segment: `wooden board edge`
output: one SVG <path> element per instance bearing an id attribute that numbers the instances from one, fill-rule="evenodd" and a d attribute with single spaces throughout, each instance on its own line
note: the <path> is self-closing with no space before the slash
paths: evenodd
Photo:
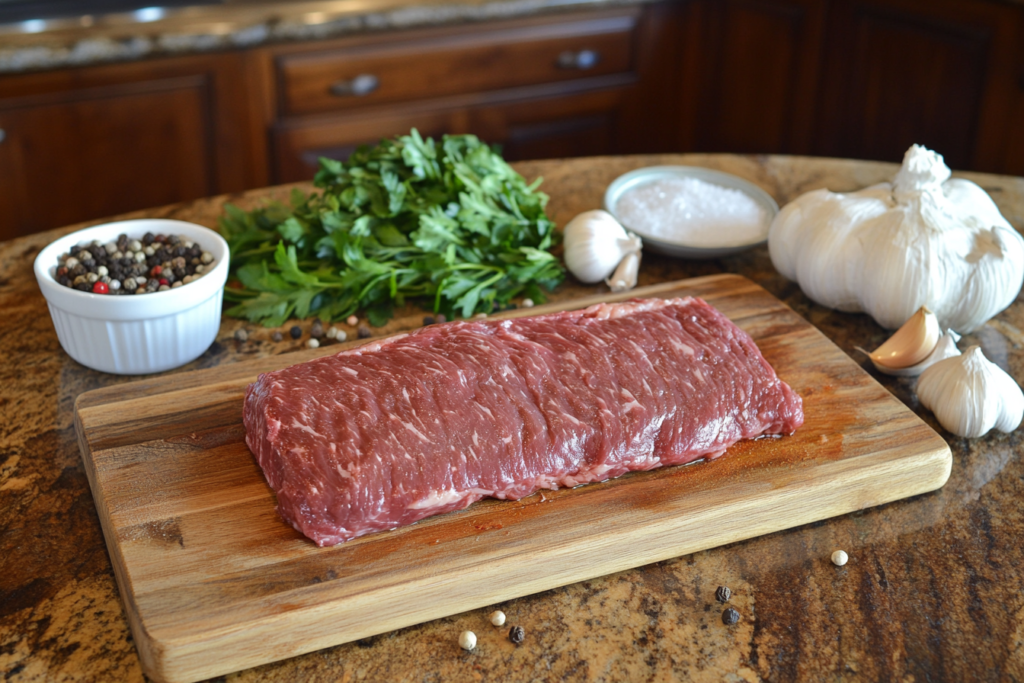
<path id="1" fill-rule="evenodd" d="M 194 633 L 184 639 L 166 638 L 139 628 L 139 634 L 148 639 L 146 651 L 157 655 L 142 662 L 145 673 L 159 683 L 189 683 L 288 658 L 517 598 L 641 566 L 735 543 L 941 489 L 950 475 L 953 457 L 949 446 L 937 433 L 927 449 L 894 460 L 885 452 L 866 457 L 875 461 L 871 466 L 858 468 L 851 488 L 848 467 L 836 467 L 836 463 L 825 463 L 806 470 L 806 476 L 779 489 L 729 502 L 733 510 L 750 510 L 758 523 L 740 529 L 725 524 L 699 540 L 687 535 L 689 527 L 701 520 L 688 520 L 685 529 L 674 532 L 686 538 L 650 545 L 657 533 L 624 533 L 592 550 L 596 562 L 581 562 L 581 552 L 570 545 L 549 548 L 543 557 L 530 559 L 537 566 L 581 567 L 576 572 L 542 573 L 510 590 L 493 582 L 494 566 L 490 572 L 446 579 L 453 587 L 478 584 L 473 598 L 436 604 L 428 598 L 438 590 L 438 578 L 403 585 L 397 597 L 394 587 L 386 587 L 390 600 L 413 606 L 411 611 L 392 616 L 375 610 L 372 625 L 346 632 L 338 629 L 345 621 L 346 611 L 332 610 L 329 601 L 315 608 L 280 613 L 215 633 Z M 269 659 L 264 651 L 254 652 L 244 646 L 252 640 L 254 631 L 263 632 L 278 651 Z M 821 500 L 814 507 L 803 504 L 808 480 L 828 497 L 827 513 L 821 514 Z M 380 596 L 369 592 L 354 606 L 350 601 L 345 609 L 373 607 Z M 615 543 L 630 547 L 630 554 L 614 553 Z M 884 496 L 877 484 L 877 476 L 887 476 Z M 771 496 L 777 500 L 765 515 L 765 504 Z M 644 558 L 637 562 L 638 547 Z"/>
<path id="2" fill-rule="evenodd" d="M 156 640 L 146 630 L 131 588 L 132 584 L 114 525 L 110 517 L 109 509 L 104 492 L 98 482 L 96 469 L 84 426 L 81 421 L 76 398 L 74 416 L 74 424 L 80 452 L 96 508 L 105 542 L 114 572 L 123 610 L 128 620 L 131 633 L 136 644 L 143 670 L 156 669 L 161 656 L 152 649 Z"/>

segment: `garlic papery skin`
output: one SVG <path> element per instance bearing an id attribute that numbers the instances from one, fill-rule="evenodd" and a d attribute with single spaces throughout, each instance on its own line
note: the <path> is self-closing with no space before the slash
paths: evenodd
<path id="1" fill-rule="evenodd" d="M 636 286 L 641 256 L 641 251 L 636 251 L 628 254 L 623 258 L 613 274 L 606 282 L 613 293 L 619 293 L 627 291 Z"/>
<path id="2" fill-rule="evenodd" d="M 888 367 L 872 360 L 875 367 L 878 371 L 892 376 L 913 377 L 920 375 L 926 369 L 937 362 L 961 354 L 956 344 L 960 337 L 957 333 L 948 329 L 939 339 L 931 353 L 923 360 L 914 365 L 898 368 Z"/>
<path id="3" fill-rule="evenodd" d="M 961 355 L 941 360 L 925 370 L 919 378 L 916 391 L 921 404 L 933 412 L 941 425 L 950 432 L 962 437 L 976 438 L 984 435 L 994 428 L 1007 434 L 1019 426 L 1024 415 L 1024 393 L 1015 381 L 999 367 L 987 360 L 978 346 L 972 346 Z"/>
<path id="4" fill-rule="evenodd" d="M 602 210 L 592 210 L 580 214 L 571 220 L 566 226 L 563 233 L 564 255 L 565 264 L 572 274 L 583 283 L 591 284 L 607 279 L 628 254 L 641 252 L 642 244 L 640 238 L 626 231 L 610 213 Z"/>
<path id="5" fill-rule="evenodd" d="M 834 193 L 821 189 L 803 195 L 786 205 L 776 216 L 769 230 L 768 247 L 773 264 L 782 275 L 798 282 L 806 295 L 821 305 L 847 312 L 866 312 L 885 328 L 897 329 L 924 305 L 934 312 L 942 328 L 964 333 L 975 330 L 1014 301 L 1024 282 L 1024 238 L 1013 229 L 984 190 L 969 180 L 949 178 L 950 172 L 939 155 L 915 144 L 909 149 L 892 183 L 884 183 L 851 193 Z"/>
<path id="6" fill-rule="evenodd" d="M 894 335 L 869 355 L 876 366 L 880 365 L 893 369 L 908 367 L 920 363 L 933 351 L 941 335 L 937 317 L 925 307 L 921 307 L 909 320 L 900 327 Z"/>

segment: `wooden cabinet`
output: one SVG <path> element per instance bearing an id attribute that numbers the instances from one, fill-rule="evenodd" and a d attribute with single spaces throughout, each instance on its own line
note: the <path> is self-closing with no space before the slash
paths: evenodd
<path id="1" fill-rule="evenodd" d="M 383 37 L 359 37 L 316 46 L 290 46 L 266 51 L 267 71 L 275 74 L 274 89 L 266 94 L 274 117 L 271 128 L 274 181 L 285 182 L 313 177 L 319 156 L 345 158 L 355 147 L 417 128 L 421 134 L 474 133 L 491 143 L 501 145 L 507 160 L 602 154 L 624 151 L 625 128 L 638 125 L 629 103 L 648 74 L 637 71 L 641 9 L 627 9 L 542 17 L 497 23 L 487 27 L 466 26 L 419 31 Z"/>
<path id="2" fill-rule="evenodd" d="M 473 133 L 501 147 L 508 160 L 622 153 L 687 151 L 810 154 L 898 161 L 914 141 L 940 151 L 952 167 L 1024 175 L 1024 5 L 994 0 L 665 0 L 641 6 L 560 11 L 525 18 L 356 35 L 339 39 L 271 45 L 220 54 L 190 56 L 0 77 L 0 239 L 121 212 L 313 176 L 320 155 L 345 159 L 356 147 L 418 128 L 422 134 Z"/>
<path id="3" fill-rule="evenodd" d="M 1012 59 L 1018 9 L 993 3 L 959 0 L 838 0 L 831 9 L 829 40 L 822 91 L 817 150 L 825 155 L 898 160 L 913 142 L 941 151 L 951 168 L 992 168 L 998 165 L 982 141 L 988 130 L 1001 127 L 1005 84 L 999 70 Z"/>
<path id="4" fill-rule="evenodd" d="M 0 240 L 111 214 L 257 186 L 266 182 L 266 167 L 249 110 L 240 54 L 209 57 L 192 57 L 0 78 L 0 207 Z"/>
<path id="5" fill-rule="evenodd" d="M 1024 6 L 986 0 L 697 0 L 687 5 L 679 23 L 680 42 L 685 46 L 678 60 L 679 104 L 676 150 L 803 154 L 899 161 L 910 144 L 919 143 L 941 152 L 952 168 L 1021 173 L 1024 141 L 1024 103 L 1021 99 L 1021 72 L 1024 68 Z"/>
<path id="6" fill-rule="evenodd" d="M 691 4 L 685 22 L 685 70 L 681 82 L 681 93 L 690 106 L 684 107 L 681 146 L 695 151 L 753 153 L 808 153 L 812 151 L 812 134 L 817 104 L 815 94 L 819 77 L 826 3 L 821 0 L 714 0 Z"/>

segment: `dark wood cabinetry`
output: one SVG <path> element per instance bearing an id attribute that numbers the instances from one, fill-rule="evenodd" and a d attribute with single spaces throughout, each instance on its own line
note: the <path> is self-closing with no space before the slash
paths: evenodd
<path id="1" fill-rule="evenodd" d="M 684 113 L 682 147 L 698 151 L 753 153 L 808 153 L 812 151 L 812 134 L 817 103 L 815 95 L 819 76 L 826 3 L 819 0 L 712 0 L 695 3 L 688 10 L 685 28 L 687 49 L 684 62 L 685 74 L 681 81 L 686 100 L 692 103 Z"/>
<path id="2" fill-rule="evenodd" d="M 548 12 L 525 18 L 356 35 L 338 39 L 264 46 L 222 54 L 199 55 L 0 77 L 0 239 L 129 210 L 314 176 L 319 156 L 346 158 L 356 147 L 417 128 L 423 134 L 472 133 L 501 146 L 508 160 L 622 153 L 687 151 L 808 154 L 899 161 L 910 143 L 922 143 L 942 153 L 951 167 L 1024 175 L 1024 5 L 997 0 L 664 0 L 640 6 Z"/>
<path id="3" fill-rule="evenodd" d="M 957 0 L 935 0 L 926 3 L 903 0 L 839 0 L 831 10 L 828 52 L 824 70 L 817 150 L 828 155 L 897 160 L 915 141 L 942 152 L 948 164 L 956 168 L 997 167 L 987 156 L 985 134 L 1003 127 L 998 121 L 1002 88 L 999 71 L 1002 64 L 1011 59 L 1018 9 L 995 4 Z"/>
<path id="4" fill-rule="evenodd" d="M 221 55 L 53 72 L 0 79 L 0 207 L 0 239 L 111 214 L 251 187 L 265 182 L 266 175 L 251 119 L 240 55 Z"/>
<path id="5" fill-rule="evenodd" d="M 919 143 L 941 152 L 953 168 L 1018 173 L 1024 166 L 1019 150 L 1024 143 L 1024 107 L 1019 80 L 1024 61 L 1020 48 L 1024 35 L 1024 6 L 984 0 L 697 0 L 684 6 L 679 29 L 687 48 L 679 66 L 681 108 L 676 139 L 680 150 L 805 154 L 899 161 L 910 144 Z"/>
<path id="6" fill-rule="evenodd" d="M 500 144 L 507 159 L 605 154 L 620 150 L 620 131 L 630 115 L 623 107 L 643 79 L 652 77 L 654 69 L 642 75 L 636 66 L 639 9 L 628 9 L 567 16 L 535 18 L 506 22 L 483 29 L 463 27 L 414 32 L 387 40 L 360 37 L 298 50 L 294 47 L 268 51 L 276 89 L 268 94 L 276 117 L 272 129 L 275 181 L 284 182 L 312 177 L 319 156 L 346 157 L 355 147 L 416 128 L 423 134 L 473 133 L 494 144 Z"/>

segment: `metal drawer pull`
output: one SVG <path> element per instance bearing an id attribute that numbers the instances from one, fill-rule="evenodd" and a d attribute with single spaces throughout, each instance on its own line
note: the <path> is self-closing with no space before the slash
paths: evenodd
<path id="1" fill-rule="evenodd" d="M 4 140 L 6 136 L 4 129 L 0 128 L 0 142 L 1 144 Z"/>
<path id="2" fill-rule="evenodd" d="M 334 83 L 330 86 L 329 90 L 332 95 L 339 97 L 346 97 L 350 96 L 361 97 L 369 95 L 378 89 L 380 84 L 377 76 L 370 74 L 360 74 L 349 80 L 342 80 Z"/>
<path id="3" fill-rule="evenodd" d="M 572 51 L 565 51 L 560 54 L 558 58 L 558 68 L 571 69 L 588 70 L 597 65 L 600 60 L 600 54 L 596 50 L 585 49 L 576 52 Z"/>

